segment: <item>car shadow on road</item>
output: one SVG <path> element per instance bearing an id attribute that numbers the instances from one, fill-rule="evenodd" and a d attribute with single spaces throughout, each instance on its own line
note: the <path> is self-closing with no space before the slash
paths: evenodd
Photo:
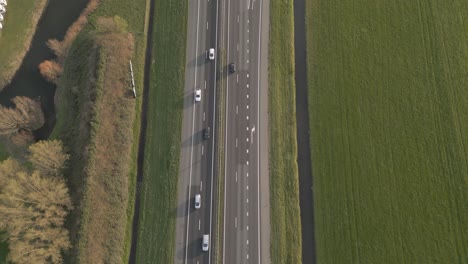
<path id="1" fill-rule="evenodd" d="M 200 236 L 199 238 L 195 238 L 193 241 L 189 241 L 189 243 L 176 253 L 178 259 L 184 259 L 186 251 L 187 253 L 187 260 L 191 260 L 200 256 L 205 253 L 202 250 L 202 237 Z"/>
<path id="2" fill-rule="evenodd" d="M 192 143 L 192 137 L 193 139 L 193 144 L 194 146 L 198 144 L 202 143 L 203 139 L 203 130 L 204 128 L 200 129 L 202 130 L 197 131 L 196 130 L 192 136 L 188 137 L 182 141 L 181 146 L 183 148 L 190 147 Z"/>
<path id="3" fill-rule="evenodd" d="M 203 53 L 199 55 L 198 56 L 187 63 L 187 68 L 192 68 L 196 66 L 200 66 L 208 62 L 208 59 L 206 53 Z"/>
<path id="4" fill-rule="evenodd" d="M 183 99 L 183 108 L 186 109 L 190 107 L 193 107 L 196 102 L 195 101 L 195 95 L 194 90 L 189 90 L 191 91 L 185 92 Z"/>

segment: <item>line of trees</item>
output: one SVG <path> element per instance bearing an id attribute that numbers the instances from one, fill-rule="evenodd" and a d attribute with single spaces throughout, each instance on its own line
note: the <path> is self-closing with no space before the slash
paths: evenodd
<path id="1" fill-rule="evenodd" d="M 63 263 L 62 253 L 70 248 L 69 232 L 64 226 L 65 219 L 68 213 L 72 208 L 72 204 L 62 171 L 65 163 L 69 156 L 65 153 L 61 142 L 57 140 L 41 141 L 30 146 L 24 162 L 10 158 L 0 163 L 0 229 L 5 231 L 10 251 L 8 257 L 9 261 L 19 264 L 28 263 Z"/>

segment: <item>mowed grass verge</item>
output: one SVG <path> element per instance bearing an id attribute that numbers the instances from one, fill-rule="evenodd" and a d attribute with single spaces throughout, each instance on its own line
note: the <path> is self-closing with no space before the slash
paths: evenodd
<path id="1" fill-rule="evenodd" d="M 18 0 L 14 1 L 8 1 L 7 12 L 3 15 L 4 21 L 0 22 L 4 27 L 0 31 L 0 63 L 0 87 L 0 91 L 7 85 L 21 64 L 23 58 L 28 50 L 36 28 L 36 26 L 47 4 L 48 0 Z"/>
<path id="2" fill-rule="evenodd" d="M 468 173 L 468 74 L 468 28 L 464 22 L 468 19 L 468 1 L 408 1 L 404 0 L 384 1 L 357 0 L 353 1 L 329 1 L 307 0 L 307 20 L 309 100 L 313 170 L 317 251 L 319 263 L 468 263 Z"/>
<path id="3" fill-rule="evenodd" d="M 144 178 L 142 188 L 136 263 L 172 263 L 175 254 L 174 249 L 177 190 L 180 150 L 181 127 L 185 70 L 186 33 L 187 13 L 187 1 L 177 1 L 155 0 L 154 15 L 154 36 L 152 46 L 153 51 L 148 102 L 146 142 L 144 162 Z"/>
<path id="4" fill-rule="evenodd" d="M 296 124 L 295 95 L 294 40 L 293 0 L 271 0 L 270 5 L 270 24 L 269 89 L 269 108 L 270 144 L 269 163 L 270 169 L 271 239 L 271 260 L 273 264 L 282 263 L 297 264 L 302 263 L 301 225 L 300 218 L 297 155 Z"/>

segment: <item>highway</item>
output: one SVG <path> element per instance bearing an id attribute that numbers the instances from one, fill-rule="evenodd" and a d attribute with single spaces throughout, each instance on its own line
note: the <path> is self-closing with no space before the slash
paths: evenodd
<path id="1" fill-rule="evenodd" d="M 267 113 L 268 99 L 268 48 L 269 0 L 189 0 L 188 13 L 186 71 L 183 117 L 178 195 L 175 250 L 175 263 L 211 264 L 215 247 L 220 247 L 222 254 L 218 259 L 225 263 L 270 263 L 269 255 L 269 190 L 268 167 L 268 117 Z M 225 175 L 214 175 L 215 132 L 216 108 L 216 93 L 222 87 L 226 99 L 225 112 L 224 157 Z M 215 206 L 223 205 L 223 213 L 221 241 L 216 246 L 212 234 L 214 229 L 213 222 L 217 212 Z M 213 178 L 224 178 L 224 194 L 215 204 L 213 193 L 218 191 L 213 184 Z M 210 252 L 202 252 L 202 238 L 204 234 L 210 234 Z M 216 59 L 211 61 L 206 58 L 209 48 L 216 48 Z M 194 102 L 195 89 L 202 89 L 202 102 Z M 201 209 L 194 209 L 195 194 L 201 194 Z M 211 139 L 203 140 L 203 132 L 209 126 L 211 130 Z M 235 63 L 236 71 L 231 73 L 227 70 L 230 63 Z M 224 65 L 218 65 L 220 61 L 224 61 Z M 217 76 L 216 68 L 221 70 Z M 219 60 L 218 56 L 223 56 L 223 60 Z"/>
<path id="2" fill-rule="evenodd" d="M 207 55 L 208 50 L 217 46 L 216 38 L 217 26 L 217 0 L 189 0 L 188 17 L 185 84 L 184 93 L 184 111 L 182 129 L 179 184 L 178 189 L 178 201 L 176 227 L 175 263 L 211 263 L 211 238 L 209 252 L 202 252 L 202 238 L 204 234 L 211 234 L 213 210 L 213 157 L 214 153 L 213 140 L 216 133 L 214 123 L 215 113 L 216 69 L 217 57 L 213 60 L 208 60 Z M 194 209 L 194 198 L 196 194 L 201 194 L 201 208 Z M 203 140 L 203 130 L 210 126 L 211 137 Z M 201 89 L 201 102 L 195 102 L 195 89 Z"/>
<path id="3" fill-rule="evenodd" d="M 262 35 L 263 31 L 268 31 L 268 20 L 263 17 L 264 0 L 225 0 L 222 4 L 222 15 L 227 18 L 223 25 L 224 29 L 221 43 L 226 50 L 227 64 L 234 63 L 238 66 L 236 72 L 229 72 L 225 81 L 226 90 L 225 169 L 223 240 L 223 263 L 227 264 L 236 263 L 269 263 L 269 233 L 268 172 L 267 109 L 268 87 L 266 70 L 268 66 L 267 53 L 262 53 L 268 42 L 268 35 Z"/>

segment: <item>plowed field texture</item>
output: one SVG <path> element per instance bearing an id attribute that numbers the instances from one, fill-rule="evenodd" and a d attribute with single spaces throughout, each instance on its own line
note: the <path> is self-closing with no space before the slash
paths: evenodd
<path id="1" fill-rule="evenodd" d="M 309 101 L 316 226 L 318 263 L 468 263 L 468 1 L 456 0 L 307 0 L 307 21 Z"/>

